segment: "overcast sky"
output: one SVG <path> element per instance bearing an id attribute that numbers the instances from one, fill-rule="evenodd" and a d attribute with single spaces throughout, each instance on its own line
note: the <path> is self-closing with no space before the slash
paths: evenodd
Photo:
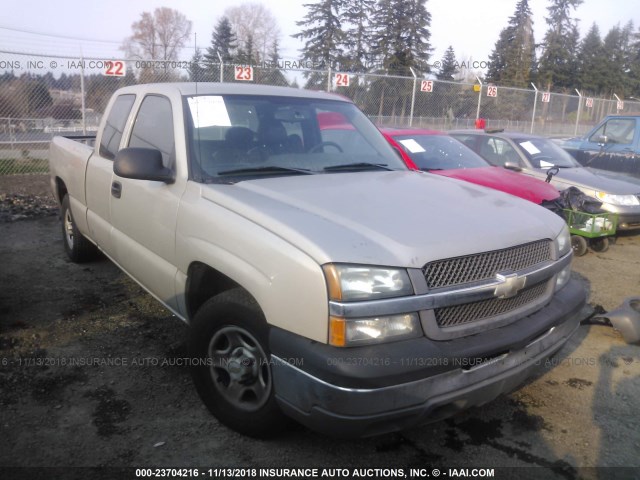
<path id="1" fill-rule="evenodd" d="M 131 32 L 131 24 L 139 18 L 141 11 L 153 11 L 156 7 L 165 6 L 177 9 L 193 22 L 193 32 L 197 34 L 198 46 L 205 47 L 209 45 L 213 27 L 226 8 L 240 4 L 242 0 L 217 0 L 213 1 L 191 0 L 118 0 L 100 1 L 74 0 L 21 0 L 8 8 L 5 4 L 0 21 L 0 50 L 78 56 L 111 57 L 123 55 L 117 48 Z M 445 49 L 452 44 L 458 58 L 485 61 L 491 52 L 500 32 L 513 12 L 517 0 L 426 0 L 427 9 L 432 14 L 431 41 L 434 48 L 431 61 L 440 60 Z M 603 35 L 618 22 L 622 25 L 632 19 L 637 32 L 640 25 L 640 0 L 585 0 L 575 13 L 575 17 L 580 19 L 580 28 L 582 37 L 594 21 L 598 24 Z M 301 42 L 290 37 L 300 29 L 296 24 L 305 15 L 304 0 L 274 0 L 267 3 L 280 25 L 282 58 L 292 60 L 300 59 Z M 541 42 L 547 27 L 545 21 L 547 0 L 529 0 L 533 11 L 536 42 Z M 192 46 L 182 54 L 183 59 L 188 59 L 194 51 Z M 56 38 L 35 34 L 45 33 L 71 38 Z M 6 28 L 25 30 L 35 33 L 20 33 Z M 0 61 L 9 57 L 0 53 Z"/>

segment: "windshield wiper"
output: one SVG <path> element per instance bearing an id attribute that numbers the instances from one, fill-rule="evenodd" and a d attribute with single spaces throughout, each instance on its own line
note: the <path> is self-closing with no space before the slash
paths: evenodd
<path id="1" fill-rule="evenodd" d="M 394 170 L 386 164 L 380 164 L 364 162 L 355 163 L 329 166 L 322 169 L 326 172 L 353 171 L 379 169 L 391 171 Z"/>
<path id="2" fill-rule="evenodd" d="M 229 170 L 218 172 L 219 176 L 248 175 L 276 175 L 284 173 L 291 174 L 306 174 L 304 175 L 314 174 L 312 170 L 304 169 L 275 166 L 265 166 L 263 167 L 251 167 Z"/>

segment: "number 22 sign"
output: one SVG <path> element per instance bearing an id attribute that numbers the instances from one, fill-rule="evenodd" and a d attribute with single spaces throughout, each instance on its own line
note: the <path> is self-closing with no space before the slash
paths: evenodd
<path id="1" fill-rule="evenodd" d="M 121 61 L 104 61 L 104 70 L 103 74 L 106 76 L 126 76 L 126 69 L 125 62 Z"/>

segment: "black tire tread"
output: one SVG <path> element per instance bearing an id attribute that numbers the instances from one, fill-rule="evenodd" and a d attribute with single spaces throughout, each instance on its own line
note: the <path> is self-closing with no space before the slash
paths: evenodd
<path id="1" fill-rule="evenodd" d="M 268 347 L 268 325 L 256 301 L 243 288 L 235 288 L 219 294 L 206 301 L 199 309 L 192 320 L 188 343 L 188 354 L 191 359 L 203 359 L 207 354 L 208 343 L 217 329 L 232 323 L 247 329 L 258 341 L 268 357 L 270 353 Z M 276 402 L 273 387 L 269 401 L 257 412 L 240 412 L 227 403 L 218 401 L 207 366 L 198 365 L 201 362 L 194 362 L 191 372 L 196 389 L 203 402 L 214 416 L 222 423 L 234 430 L 245 435 L 257 438 L 270 438 L 280 433 L 288 426 L 289 421 L 282 413 Z"/>
<path id="2" fill-rule="evenodd" d="M 97 255 L 98 251 L 96 246 L 82 235 L 76 226 L 73 214 L 70 209 L 69 195 L 65 195 L 62 201 L 60 210 L 61 214 L 62 231 L 64 248 L 70 260 L 76 263 L 84 263 L 95 259 Z M 70 248 L 67 242 L 64 221 L 66 210 L 69 210 L 73 224 L 74 235 L 73 242 L 73 247 Z"/>

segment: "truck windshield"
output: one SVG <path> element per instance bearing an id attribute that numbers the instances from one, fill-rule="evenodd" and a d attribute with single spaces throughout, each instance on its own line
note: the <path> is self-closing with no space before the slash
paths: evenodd
<path id="1" fill-rule="evenodd" d="M 192 178 L 197 181 L 227 183 L 260 177 L 361 171 L 366 170 L 406 170 L 405 166 L 374 125 L 350 102 L 290 97 L 234 95 L 202 95 L 186 97 L 188 132 Z"/>

